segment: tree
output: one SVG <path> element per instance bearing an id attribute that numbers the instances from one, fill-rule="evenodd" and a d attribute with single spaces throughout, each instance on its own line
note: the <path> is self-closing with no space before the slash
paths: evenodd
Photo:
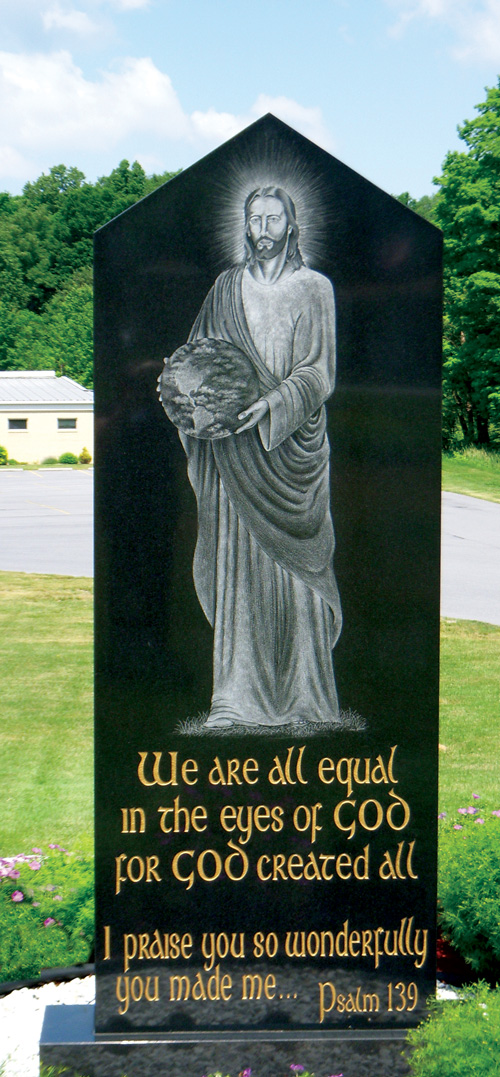
<path id="1" fill-rule="evenodd" d="M 13 311 L 0 301 L 0 369 L 53 369 L 58 374 L 66 374 L 87 387 L 92 388 L 93 370 L 92 317 L 93 305 L 92 273 L 90 268 L 75 274 L 71 282 L 62 290 L 56 293 L 41 315 L 25 309 Z"/>
<path id="2" fill-rule="evenodd" d="M 173 176 L 171 172 L 147 177 L 140 164 L 124 160 L 107 176 L 100 177 L 95 184 L 89 183 L 77 168 L 57 164 L 35 181 L 25 185 L 21 197 L 0 192 L 0 369 L 53 369 L 71 376 L 87 387 L 92 387 L 92 271 L 93 237 L 94 231 Z"/>
<path id="3" fill-rule="evenodd" d="M 436 182 L 440 186 L 435 212 L 444 235 L 445 305 L 444 379 L 444 404 L 445 434 L 452 440 L 458 423 L 466 443 L 490 444 L 492 430 L 498 432 L 500 420 L 500 81 L 497 87 L 488 89 L 486 100 L 477 106 L 478 116 L 459 127 L 459 135 L 467 147 L 467 152 L 450 152 L 445 158 L 442 175 Z"/>
<path id="4" fill-rule="evenodd" d="M 85 181 L 85 175 L 74 167 L 68 168 L 62 164 L 49 169 L 49 174 L 42 174 L 36 181 L 26 183 L 23 189 L 23 193 L 27 202 L 33 205 L 45 204 L 51 212 L 56 212 L 60 206 L 66 193 L 70 190 L 79 189 Z"/>
<path id="5" fill-rule="evenodd" d="M 90 273 L 81 272 L 76 274 L 70 286 L 55 296 L 48 306 L 46 314 L 46 351 L 51 357 L 50 368 L 61 374 L 71 377 L 87 388 L 92 388 L 93 382 L 93 291 Z"/>
<path id="6" fill-rule="evenodd" d="M 432 195 L 425 195 L 418 199 L 413 198 L 408 192 L 404 192 L 397 196 L 397 200 L 424 218 L 432 223 L 436 223 L 435 214 L 436 203 L 438 197 L 437 193 Z"/>
<path id="7" fill-rule="evenodd" d="M 0 295 L 3 300 L 14 307 L 40 311 L 56 290 L 58 282 L 53 270 L 54 230 L 54 216 L 44 204 L 30 204 L 21 196 L 0 209 Z"/>

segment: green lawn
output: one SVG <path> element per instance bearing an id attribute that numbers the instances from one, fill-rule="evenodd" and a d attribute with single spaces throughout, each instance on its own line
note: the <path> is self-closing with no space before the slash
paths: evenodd
<path id="1" fill-rule="evenodd" d="M 443 454 L 442 471 L 442 490 L 483 498 L 494 501 L 500 502 L 500 453 L 487 451 L 471 447 L 459 453 Z"/>
<path id="2" fill-rule="evenodd" d="M 92 843 L 92 580 L 32 575 L 0 572 L 0 645 L 2 680 L 0 707 L 0 776 L 3 806 L 0 815 L 0 855 L 14 854 L 51 841 L 88 852 Z M 469 802 L 474 791 L 500 808 L 500 784 L 498 778 L 498 732 L 500 652 L 500 627 L 449 619 L 442 622 L 440 808 L 451 812 Z"/>
<path id="3" fill-rule="evenodd" d="M 440 730 L 440 808 L 449 812 L 471 803 L 472 793 L 477 793 L 496 809 L 500 808 L 499 751 L 498 719 L 500 712 L 500 627 L 477 622 L 444 619 L 442 623 L 441 640 Z"/>
<path id="4" fill-rule="evenodd" d="M 92 843 L 92 580 L 63 577 L 0 572 L 0 662 L 2 687 L 0 697 L 0 783 L 2 791 L 2 806 L 0 814 L 0 851 L 4 855 L 27 851 L 33 846 L 55 842 L 74 849 L 91 850 Z"/>

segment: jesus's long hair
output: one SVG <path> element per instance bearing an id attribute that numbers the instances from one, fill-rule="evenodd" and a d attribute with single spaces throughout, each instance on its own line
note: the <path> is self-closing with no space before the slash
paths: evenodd
<path id="1" fill-rule="evenodd" d="M 253 190 L 246 199 L 244 208 L 245 216 L 245 231 L 244 235 L 245 257 L 245 264 L 252 264 L 256 258 L 254 249 L 248 234 L 248 223 L 251 205 L 257 197 L 273 197 L 278 199 L 283 205 L 287 219 L 287 223 L 291 230 L 288 239 L 288 246 L 286 260 L 294 269 L 298 269 L 305 264 L 298 245 L 299 235 L 299 229 L 294 202 L 285 190 L 277 186 L 265 186 Z"/>

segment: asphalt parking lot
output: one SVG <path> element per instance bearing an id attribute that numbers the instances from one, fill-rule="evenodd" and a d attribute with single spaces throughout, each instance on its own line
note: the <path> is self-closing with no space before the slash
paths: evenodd
<path id="1" fill-rule="evenodd" d="M 4 469 L 0 470 L 0 570 L 83 576 L 93 576 L 93 470 L 51 469 L 29 471 Z M 444 493 L 442 521 L 442 569 L 441 612 L 443 616 L 476 620 L 500 625 L 500 504 L 456 494 Z"/>
<path id="2" fill-rule="evenodd" d="M 3 468 L 0 472 L 0 569 L 21 572 L 81 576 L 93 576 L 93 471 L 89 469 L 76 470 L 65 468 L 58 469 L 14 470 Z"/>
<path id="3" fill-rule="evenodd" d="M 500 504 L 477 498 L 445 492 L 442 499 L 441 576 L 441 615 L 447 617 L 481 621 L 500 625 Z"/>

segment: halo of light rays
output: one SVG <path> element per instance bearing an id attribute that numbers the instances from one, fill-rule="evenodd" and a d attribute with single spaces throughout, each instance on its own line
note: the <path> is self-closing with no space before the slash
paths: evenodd
<path id="1" fill-rule="evenodd" d="M 212 206 L 213 240 L 215 257 L 221 268 L 245 261 L 244 238 L 244 203 L 251 191 L 266 186 L 277 186 L 285 190 L 294 202 L 299 229 L 299 246 L 306 265 L 314 267 L 322 264 L 324 252 L 328 246 L 332 217 L 332 208 L 328 204 L 323 177 L 303 155 L 298 155 L 290 144 L 273 139 L 262 143 L 262 151 L 256 160 L 255 149 L 235 146 L 231 156 L 225 163 L 224 178 L 214 178 Z"/>

